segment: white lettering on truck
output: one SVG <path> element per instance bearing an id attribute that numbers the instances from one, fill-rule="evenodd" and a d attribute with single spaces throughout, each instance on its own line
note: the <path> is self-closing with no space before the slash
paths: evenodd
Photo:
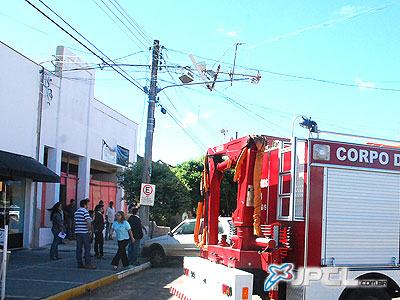
<path id="1" fill-rule="evenodd" d="M 344 154 L 345 155 L 340 154 L 344 152 L 345 153 L 346 153 L 346 149 L 342 147 L 339 147 L 336 152 L 337 158 L 341 161 L 345 161 L 346 159 L 346 155 Z"/>
<path id="2" fill-rule="evenodd" d="M 400 166 L 400 154 L 394 154 L 394 166 Z"/>
<path id="3" fill-rule="evenodd" d="M 336 152 L 336 156 L 338 160 L 343 161 L 347 160 L 351 162 L 356 162 L 373 164 L 377 161 L 382 165 L 388 165 L 390 161 L 390 157 L 389 157 L 388 153 L 382 151 L 378 153 L 377 151 L 373 150 L 358 149 L 352 148 L 347 149 L 343 147 L 338 147 Z M 394 154 L 394 166 L 400 166 L 400 154 Z"/>

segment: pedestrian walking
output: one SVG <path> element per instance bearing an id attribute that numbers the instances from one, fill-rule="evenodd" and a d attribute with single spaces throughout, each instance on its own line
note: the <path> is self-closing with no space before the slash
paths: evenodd
<path id="1" fill-rule="evenodd" d="M 91 259 L 90 250 L 91 246 L 90 241 L 91 227 L 91 223 L 89 213 L 87 209 L 88 205 L 89 199 L 84 199 L 80 201 L 80 207 L 75 213 L 75 233 L 77 241 L 76 246 L 76 254 L 77 264 L 79 268 L 96 269 L 96 267 L 91 264 Z M 82 248 L 84 248 L 84 256 L 85 264 L 83 264 L 82 255 Z"/>
<path id="2" fill-rule="evenodd" d="M 124 267 L 129 267 L 129 261 L 126 252 L 126 247 L 129 242 L 129 238 L 133 242 L 135 242 L 132 232 L 130 224 L 125 220 L 124 212 L 120 211 L 116 213 L 116 220 L 113 224 L 110 231 L 111 236 L 115 230 L 117 236 L 118 244 L 118 250 L 111 263 L 114 267 L 115 271 L 118 267 L 120 259 Z"/>
<path id="3" fill-rule="evenodd" d="M 51 212 L 50 217 L 51 222 L 52 220 L 52 226 L 51 230 L 53 235 L 53 241 L 50 250 L 50 259 L 53 260 L 61 259 L 61 257 L 59 257 L 58 250 L 58 245 L 59 245 L 61 241 L 61 237 L 59 235 L 60 233 L 64 234 L 65 230 L 61 213 L 62 209 L 62 204 L 61 202 L 57 202 L 51 209 L 47 209 Z"/>
<path id="4" fill-rule="evenodd" d="M 105 225 L 103 216 L 104 210 L 104 206 L 100 204 L 96 206 L 95 210 L 94 223 L 93 221 L 94 229 L 95 241 L 94 245 L 95 257 L 98 259 L 104 259 L 103 248 L 104 242 L 103 235 L 104 225 Z"/>
<path id="5" fill-rule="evenodd" d="M 112 234 L 110 234 L 110 230 L 115 220 L 115 218 L 116 212 L 114 206 L 113 208 L 113 203 L 111 200 L 109 203 L 109 207 L 107 207 L 105 214 L 106 222 L 106 226 L 105 239 L 108 240 L 108 239 L 112 240 Z"/>
<path id="6" fill-rule="evenodd" d="M 130 211 L 132 215 L 129 217 L 128 221 L 131 227 L 133 237 L 135 241 L 130 240 L 129 242 L 128 249 L 128 259 L 130 264 L 133 265 L 140 265 L 138 258 L 140 251 L 140 241 L 143 237 L 143 229 L 147 232 L 145 228 L 142 224 L 140 217 L 139 209 L 136 207 L 131 207 Z"/>

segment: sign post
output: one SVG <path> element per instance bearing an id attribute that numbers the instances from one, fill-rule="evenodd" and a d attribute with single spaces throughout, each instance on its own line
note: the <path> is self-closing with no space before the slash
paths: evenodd
<path id="1" fill-rule="evenodd" d="M 143 183 L 141 184 L 140 203 L 141 205 L 154 206 L 155 189 L 155 185 Z"/>

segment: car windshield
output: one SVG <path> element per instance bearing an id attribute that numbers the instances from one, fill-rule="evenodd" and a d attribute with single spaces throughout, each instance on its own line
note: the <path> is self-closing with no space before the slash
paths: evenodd
<path id="1" fill-rule="evenodd" d="M 195 222 L 184 222 L 186 223 L 182 223 L 179 227 L 174 230 L 173 234 L 194 234 L 195 224 Z"/>
<path id="2" fill-rule="evenodd" d="M 183 223 L 174 230 L 171 232 L 174 234 L 194 234 L 195 226 L 195 224 L 196 222 L 191 221 L 193 222 L 187 222 Z M 224 231 L 221 221 L 219 222 L 218 233 L 223 235 Z M 202 233 L 203 229 L 203 221 L 202 219 L 199 232 Z"/>

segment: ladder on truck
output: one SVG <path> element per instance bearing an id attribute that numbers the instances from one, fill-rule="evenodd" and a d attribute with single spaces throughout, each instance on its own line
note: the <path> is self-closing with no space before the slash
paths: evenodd
<path id="1" fill-rule="evenodd" d="M 304 220 L 303 208 L 304 202 L 304 186 L 305 158 L 305 146 L 306 140 L 294 137 L 292 142 L 280 141 L 279 146 L 279 164 L 278 187 L 278 219 L 287 221 L 300 220 Z M 285 162 L 287 165 L 287 155 L 291 156 L 289 168 L 285 167 Z"/>

